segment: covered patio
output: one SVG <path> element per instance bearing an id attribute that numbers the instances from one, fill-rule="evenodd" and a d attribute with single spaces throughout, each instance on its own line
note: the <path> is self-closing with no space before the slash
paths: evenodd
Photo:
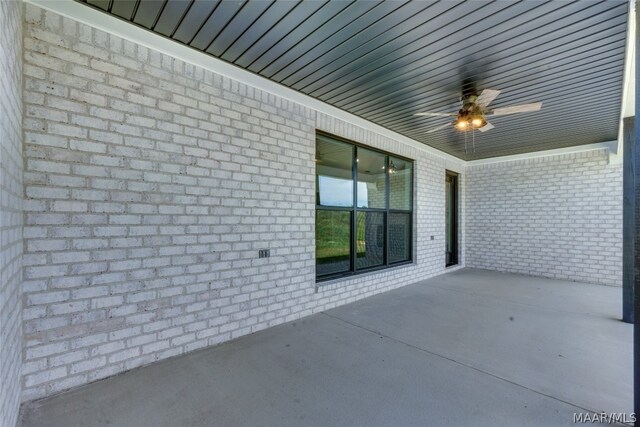
<path id="1" fill-rule="evenodd" d="M 632 326 L 619 321 L 621 289 L 602 286 L 467 268 L 371 297 L 210 348 L 130 371 L 26 406 L 24 423 L 26 427 L 62 427 L 86 425 L 88 419 L 93 426 L 195 426 L 216 425 L 241 426 L 452 425 L 496 426 L 509 425 L 551 426 L 574 426 L 574 414 L 632 413 Z"/>
<path id="2" fill-rule="evenodd" d="M 640 410 L 640 326 L 640 257 L 640 126 L 636 121 L 636 0 L 566 1 L 202 0 L 2 0 L 0 14 L 0 427 L 111 426 L 459 426 L 553 426 L 595 421 L 633 422 Z"/>

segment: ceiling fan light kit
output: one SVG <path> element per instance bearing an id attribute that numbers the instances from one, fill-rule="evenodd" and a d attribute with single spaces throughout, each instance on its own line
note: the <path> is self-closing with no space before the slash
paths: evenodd
<path id="1" fill-rule="evenodd" d="M 454 123 L 455 128 L 459 130 L 464 131 L 475 129 L 479 129 L 483 127 L 488 123 L 482 114 L 472 115 L 465 114 L 458 117 Z"/>
<path id="2" fill-rule="evenodd" d="M 462 98 L 462 108 L 456 113 L 425 112 L 414 114 L 418 116 L 449 117 L 455 117 L 455 121 L 436 127 L 426 132 L 429 133 L 448 128 L 452 125 L 456 129 L 464 132 L 477 130 L 485 132 L 495 127 L 487 121 L 486 117 L 536 111 L 540 110 L 542 106 L 542 102 L 538 102 L 526 104 L 502 107 L 490 110 L 486 107 L 500 94 L 500 90 L 489 89 L 485 89 L 479 94 L 464 95 Z"/>
<path id="3" fill-rule="evenodd" d="M 487 123 L 482 109 L 477 101 L 479 97 L 472 95 L 464 99 L 463 106 L 459 111 L 456 119 L 454 123 L 455 128 L 462 131 L 477 129 L 484 127 Z"/>

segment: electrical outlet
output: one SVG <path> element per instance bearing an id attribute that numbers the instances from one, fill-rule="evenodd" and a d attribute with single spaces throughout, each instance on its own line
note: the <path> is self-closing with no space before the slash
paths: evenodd
<path id="1" fill-rule="evenodd" d="M 434 240 L 434 236 L 432 234 L 430 237 L 430 240 Z"/>
<path id="2" fill-rule="evenodd" d="M 270 249 L 260 249 L 259 252 L 259 258 L 266 258 L 270 257 Z"/>

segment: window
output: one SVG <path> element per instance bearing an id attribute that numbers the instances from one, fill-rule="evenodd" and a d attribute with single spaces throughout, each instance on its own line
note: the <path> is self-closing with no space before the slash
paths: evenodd
<path id="1" fill-rule="evenodd" d="M 323 134 L 318 134 L 316 144 L 316 272 L 318 280 L 322 280 L 386 267 L 412 261 L 412 203 L 413 163 L 409 160 L 360 146 Z"/>

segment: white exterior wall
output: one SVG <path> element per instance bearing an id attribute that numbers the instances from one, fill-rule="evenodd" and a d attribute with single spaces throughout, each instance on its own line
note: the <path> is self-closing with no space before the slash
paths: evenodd
<path id="1" fill-rule="evenodd" d="M 410 283 L 444 272 L 444 168 L 463 172 L 460 165 L 221 76 L 27 4 L 25 39 L 25 276 L 23 400 L 31 400 L 162 359 L 198 349 Z M 315 131 L 320 130 L 415 160 L 414 264 L 315 286 Z M 271 258 L 258 259 L 258 249 L 271 248 Z M 464 215 L 464 173 L 461 177 L 461 219 Z M 463 224 L 460 247 L 465 248 Z"/>
<path id="2" fill-rule="evenodd" d="M 467 167 L 467 247 L 466 266 L 531 275 L 620 286 L 622 281 L 622 164 L 609 164 L 607 150 L 596 150 L 587 152 L 561 155 Z"/>
<path id="3" fill-rule="evenodd" d="M 23 253 L 22 228 L 23 215 L 22 210 L 22 175 L 23 171 L 22 144 L 22 42 L 23 7 L 21 1 L 8 0 L 0 2 L 0 427 L 15 427 L 20 402 L 22 345 L 21 312 L 22 251 Z"/>

